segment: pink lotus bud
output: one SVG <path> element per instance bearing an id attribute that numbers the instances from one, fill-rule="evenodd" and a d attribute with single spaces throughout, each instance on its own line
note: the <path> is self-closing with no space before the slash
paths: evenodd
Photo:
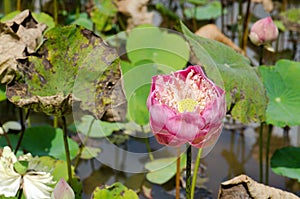
<path id="1" fill-rule="evenodd" d="M 258 46 L 267 44 L 274 40 L 276 40 L 278 36 L 278 30 L 271 17 L 268 17 L 261 19 L 254 23 L 252 27 L 250 32 L 249 37 L 252 43 Z"/>
<path id="2" fill-rule="evenodd" d="M 65 178 L 61 178 L 59 182 L 56 185 L 51 195 L 51 199 L 74 199 L 75 197 L 75 195 L 72 189 L 69 185 L 64 179 Z"/>
<path id="3" fill-rule="evenodd" d="M 152 83 L 149 98 L 148 96 L 147 104 L 150 114 L 150 124 L 153 132 L 158 142 L 162 144 L 176 147 L 189 142 L 193 146 L 199 148 L 204 148 L 213 144 L 216 142 L 220 134 L 223 124 L 223 119 L 226 113 L 225 92 L 206 77 L 200 66 L 189 66 L 187 69 L 178 71 L 169 75 L 160 75 L 152 77 Z"/>

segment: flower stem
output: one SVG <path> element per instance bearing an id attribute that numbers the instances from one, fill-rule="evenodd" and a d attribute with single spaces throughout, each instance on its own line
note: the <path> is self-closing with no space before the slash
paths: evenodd
<path id="1" fill-rule="evenodd" d="M 25 133 L 25 124 L 23 116 L 23 112 L 22 108 L 19 108 L 20 123 L 21 125 L 21 132 L 20 136 L 18 140 L 18 142 L 15 148 L 15 154 L 16 154 L 20 146 L 23 139 L 23 137 Z"/>
<path id="2" fill-rule="evenodd" d="M 149 155 L 149 159 L 152 161 L 154 160 L 154 157 L 151 151 L 151 147 L 149 142 L 149 138 L 145 138 L 145 144 Z M 140 125 L 142 133 L 145 134 L 145 131 L 143 126 L 141 125 Z"/>
<path id="3" fill-rule="evenodd" d="M 186 165 L 186 199 L 191 199 L 191 168 L 192 154 L 191 147 L 188 143 L 187 145 L 187 149 L 186 154 L 187 154 Z"/>
<path id="4" fill-rule="evenodd" d="M 260 50 L 259 54 L 260 52 L 259 59 L 259 65 L 263 65 L 263 56 L 264 48 L 262 44 L 259 48 L 261 48 L 258 50 Z"/>
<path id="5" fill-rule="evenodd" d="M 180 163 L 180 158 L 181 160 L 180 153 L 180 148 L 178 148 L 177 151 L 177 155 L 176 170 L 176 199 L 179 199 L 180 197 L 180 170 L 181 172 Z"/>
<path id="6" fill-rule="evenodd" d="M 70 154 L 68 142 L 67 138 L 68 138 L 67 132 L 67 128 L 66 119 L 63 115 L 62 117 L 63 125 L 63 134 L 64 144 L 66 156 L 67 167 L 68 173 L 68 181 L 71 185 L 72 179 L 72 174 L 71 165 Z"/>
<path id="7" fill-rule="evenodd" d="M 198 149 L 198 152 L 195 165 L 194 167 L 194 171 L 192 180 L 191 191 L 191 197 L 194 198 L 194 195 L 196 183 L 197 177 L 198 169 L 200 165 L 200 161 L 202 152 L 202 148 Z"/>
<path id="8" fill-rule="evenodd" d="M 273 128 L 273 125 L 269 125 L 268 128 L 267 144 L 266 149 L 266 167 L 265 180 L 265 184 L 268 185 L 269 177 L 269 154 L 270 144 L 271 136 Z"/>
<path id="9" fill-rule="evenodd" d="M 262 184 L 263 180 L 263 128 L 264 124 L 263 121 L 260 125 L 259 136 L 259 171 L 260 181 Z"/>

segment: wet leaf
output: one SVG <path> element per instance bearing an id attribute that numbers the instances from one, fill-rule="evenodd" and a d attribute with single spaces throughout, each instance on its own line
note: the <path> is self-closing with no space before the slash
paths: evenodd
<path id="1" fill-rule="evenodd" d="M 234 105 L 231 114 L 233 118 L 239 120 L 244 123 L 248 123 L 252 121 L 265 121 L 266 100 L 267 101 L 263 85 L 254 68 L 249 65 L 249 60 L 237 53 L 232 49 L 218 42 L 197 36 L 188 30 L 182 22 L 182 30 L 191 46 L 191 47 L 196 59 L 193 64 L 198 64 L 203 66 L 208 77 L 220 86 L 225 88 L 227 107 L 228 111 L 232 104 Z"/>
<path id="2" fill-rule="evenodd" d="M 262 76 L 269 100 L 266 113 L 266 119 L 267 123 L 282 127 L 287 126 L 293 126 L 300 125 L 300 80 L 299 76 L 300 72 L 300 63 L 288 60 L 279 60 L 275 66 L 263 66 L 259 67 L 259 71 Z"/>
<path id="3" fill-rule="evenodd" d="M 146 177 L 150 182 L 158 184 L 163 184 L 165 183 L 173 177 L 176 173 L 176 158 L 160 158 L 162 159 L 157 159 L 152 161 L 145 164 L 145 168 L 149 170 L 149 173 L 147 173 Z M 186 160 L 186 155 L 182 155 L 181 158 L 180 165 L 181 169 L 184 169 L 185 168 Z"/>
<path id="4" fill-rule="evenodd" d="M 94 117 L 89 115 L 86 115 L 81 118 L 81 121 L 76 122 L 76 130 L 87 136 L 93 138 L 97 138 L 106 137 L 112 134 L 114 130 L 115 131 L 119 130 L 122 128 L 122 124 L 116 123 L 107 122 L 95 119 Z"/>
<path id="5" fill-rule="evenodd" d="M 29 56 L 27 62 L 26 59 L 20 68 L 24 68 L 24 75 L 25 79 L 23 81 L 15 82 L 7 87 L 7 95 L 9 100 L 21 107 L 31 108 L 36 111 L 41 111 L 49 115 L 61 116 L 70 112 L 73 104 L 73 109 L 88 111 L 99 119 L 111 109 L 115 110 L 105 117 L 109 118 L 121 120 L 126 111 L 126 102 L 124 94 L 121 88 L 122 82 L 118 81 L 121 75 L 116 51 L 112 48 L 103 43 L 102 39 L 98 37 L 88 30 L 74 25 L 70 26 L 60 27 L 53 28 L 45 34 L 46 40 L 38 52 L 38 56 Z"/>
<path id="6" fill-rule="evenodd" d="M 298 147 L 285 147 L 275 151 L 271 159 L 271 167 L 274 173 L 287 177 L 294 179 L 297 179 L 300 183 L 300 148 Z"/>
<path id="7" fill-rule="evenodd" d="M 135 64 L 144 60 L 149 60 L 154 63 L 167 67 L 171 67 L 175 70 L 183 69 L 189 59 L 189 48 L 187 44 L 181 36 L 172 33 L 168 33 L 165 31 L 161 31 L 159 28 L 151 26 L 141 26 L 134 29 L 129 33 L 128 39 L 126 45 L 126 49 L 129 58 L 131 62 L 137 66 L 139 66 Z M 174 48 L 174 43 L 176 45 Z"/>
<path id="8" fill-rule="evenodd" d="M 62 129 L 50 127 L 51 126 L 38 126 L 34 127 L 31 127 L 26 129 L 21 146 L 23 148 L 30 152 L 34 157 L 35 155 L 42 156 L 46 156 L 46 155 L 54 157 L 63 160 L 65 160 L 65 151 L 63 139 L 63 133 Z M 68 138 L 69 149 L 70 153 L 70 157 L 71 159 L 75 158 L 78 152 L 78 146 L 76 142 L 71 139 Z M 34 143 L 36 144 L 31 144 Z"/>
<path id="9" fill-rule="evenodd" d="M 0 83 L 6 84 L 12 81 L 16 75 L 20 74 L 17 69 L 17 59 L 25 58 L 25 52 L 33 53 L 37 47 L 40 43 L 42 36 L 42 34 L 46 27 L 44 24 L 37 23 L 35 19 L 32 16 L 29 10 L 25 10 L 17 15 L 13 14 L 14 18 L 4 23 L 0 22 L 0 43 L 6 45 L 1 45 L 0 52 Z"/>
<path id="10" fill-rule="evenodd" d="M 118 182 L 117 182 L 110 186 L 106 186 L 103 190 L 98 187 L 94 190 L 92 199 L 138 199 L 138 195 L 132 190 L 127 188 L 127 187 L 122 184 Z"/>
<path id="11" fill-rule="evenodd" d="M 184 12 L 187 18 L 194 18 L 198 20 L 206 20 L 215 19 L 221 16 L 221 3 L 218 1 L 214 1 L 203 6 L 199 6 L 190 8 L 184 10 Z"/>

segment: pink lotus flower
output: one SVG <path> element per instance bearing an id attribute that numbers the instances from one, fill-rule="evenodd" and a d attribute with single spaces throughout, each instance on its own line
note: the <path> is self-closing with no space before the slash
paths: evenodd
<path id="1" fill-rule="evenodd" d="M 274 40 L 276 40 L 278 36 L 278 30 L 271 17 L 268 17 L 261 19 L 254 23 L 252 27 L 250 32 L 249 37 L 252 43 L 258 46 L 267 44 Z"/>
<path id="2" fill-rule="evenodd" d="M 147 106 L 150 113 L 150 124 L 153 132 L 158 142 L 162 144 L 176 147 L 189 142 L 193 146 L 199 148 L 204 148 L 215 143 L 220 135 L 223 124 L 222 121 L 226 113 L 225 95 L 225 91 L 216 85 L 205 76 L 200 66 L 189 66 L 187 69 L 178 71 L 170 75 L 160 75 L 152 77 L 152 84 L 149 96 L 147 102 Z"/>

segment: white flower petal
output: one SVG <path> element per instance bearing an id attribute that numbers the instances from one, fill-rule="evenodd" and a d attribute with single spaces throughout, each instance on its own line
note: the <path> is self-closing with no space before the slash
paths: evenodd
<path id="1" fill-rule="evenodd" d="M 13 164 L 13 163 L 17 161 L 16 157 L 9 147 L 4 147 L 1 158 L 0 159 L 0 195 L 3 195 L 7 197 L 15 196 L 17 192 L 20 187 L 21 179 L 21 175 L 14 171 Z"/>
<path id="2" fill-rule="evenodd" d="M 24 193 L 27 199 L 50 199 L 50 195 L 53 189 L 48 185 L 54 184 L 53 180 L 52 182 L 53 177 L 49 174 L 51 173 L 42 172 L 38 172 L 33 171 L 26 173 L 23 178 L 23 187 Z"/>

